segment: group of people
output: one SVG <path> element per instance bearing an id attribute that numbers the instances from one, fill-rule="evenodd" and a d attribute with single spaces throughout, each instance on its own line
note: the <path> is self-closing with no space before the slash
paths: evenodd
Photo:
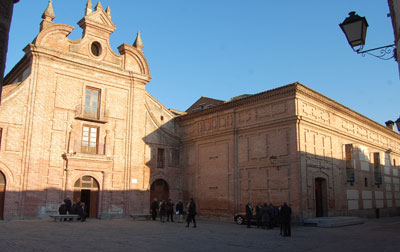
<path id="1" fill-rule="evenodd" d="M 175 212 L 174 209 L 174 203 L 170 198 L 166 203 L 164 199 L 159 201 L 155 197 L 151 205 L 151 210 L 152 220 L 156 220 L 158 214 L 161 222 L 169 221 L 174 222 L 174 215 L 177 215 L 178 221 L 176 222 L 183 223 L 183 218 L 186 213 L 186 218 L 187 228 L 193 221 L 193 227 L 196 227 L 196 222 L 195 218 L 196 212 L 196 206 L 194 200 L 191 198 L 187 205 L 187 214 L 184 210 L 184 206 L 181 200 L 177 203 L 175 207 Z"/>
<path id="2" fill-rule="evenodd" d="M 246 217 L 247 227 L 250 228 L 251 221 L 253 220 L 254 216 L 253 212 L 255 212 L 255 219 L 257 224 L 257 228 L 270 229 L 279 225 L 280 225 L 280 235 L 287 236 L 291 236 L 291 215 L 292 211 L 285 201 L 282 206 L 279 207 L 272 205 L 272 203 L 267 204 L 267 203 L 264 204 L 258 203 L 253 210 L 253 208 L 250 202 L 246 206 Z"/>
<path id="3" fill-rule="evenodd" d="M 71 199 L 67 196 L 61 204 L 58 210 L 60 215 L 71 214 L 76 214 L 80 216 L 80 219 L 83 223 L 86 219 L 87 215 L 87 208 L 85 204 L 85 202 L 81 202 L 79 199 L 78 202 L 74 202 L 72 203 Z M 65 221 L 68 219 L 66 218 L 63 220 Z"/>

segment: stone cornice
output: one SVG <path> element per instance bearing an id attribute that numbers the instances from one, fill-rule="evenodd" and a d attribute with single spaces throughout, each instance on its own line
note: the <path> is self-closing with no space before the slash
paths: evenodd
<path id="1" fill-rule="evenodd" d="M 370 127 L 375 129 L 379 131 L 382 131 L 400 140 L 400 135 L 394 131 L 380 124 L 345 106 L 309 88 L 303 85 L 304 84 L 297 83 L 296 88 L 296 93 L 310 98 L 342 114 L 358 121 L 369 126 Z"/>
<path id="2" fill-rule="evenodd" d="M 238 106 L 242 106 L 252 104 L 259 102 L 263 100 L 272 98 L 274 99 L 281 98 L 288 95 L 295 95 L 296 87 L 299 83 L 296 82 L 291 84 L 273 89 L 266 91 L 244 98 L 238 100 L 232 101 L 206 109 L 196 112 L 184 115 L 177 118 L 180 121 L 194 118 L 200 116 L 206 115 L 212 113 L 232 108 L 237 108 Z"/>
<path id="3" fill-rule="evenodd" d="M 2 85 L 11 84 L 10 81 L 12 81 L 20 74 L 30 65 L 32 56 L 25 54 L 23 58 L 15 65 L 5 77 L 4 80 L 4 84 Z"/>
<path id="4" fill-rule="evenodd" d="M 86 67 L 90 69 L 96 68 L 97 71 L 103 72 L 109 75 L 112 74 L 117 75 L 122 78 L 131 79 L 132 77 L 137 80 L 142 80 L 146 83 L 150 81 L 151 77 L 147 75 L 144 75 L 130 71 L 125 70 L 119 67 L 112 65 L 113 64 L 99 63 L 98 61 L 86 58 L 82 56 L 76 55 L 72 55 L 48 48 L 42 47 L 38 48 L 31 44 L 31 51 L 41 56 L 46 56 L 50 58 L 57 58 L 60 62 L 64 62 L 66 64 L 75 64 L 81 68 Z"/>

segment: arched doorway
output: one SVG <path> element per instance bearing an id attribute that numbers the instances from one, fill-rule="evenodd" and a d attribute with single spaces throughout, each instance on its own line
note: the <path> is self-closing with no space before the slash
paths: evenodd
<path id="1" fill-rule="evenodd" d="M 3 217 L 4 209 L 4 201 L 5 197 L 6 181 L 4 174 L 0 171 L 0 219 L 2 220 L 4 216 Z"/>
<path id="2" fill-rule="evenodd" d="M 169 186 L 167 182 L 165 180 L 161 179 L 156 179 L 152 184 L 150 190 L 150 206 L 153 201 L 155 197 L 156 198 L 159 200 L 157 201 L 164 200 L 167 202 L 169 198 Z"/>
<path id="3" fill-rule="evenodd" d="M 87 210 L 87 216 L 90 218 L 97 218 L 98 214 L 98 206 L 99 188 L 99 184 L 94 178 L 90 176 L 83 176 L 76 181 L 74 185 L 74 188 L 73 201 L 76 202 L 80 201 L 85 203 Z"/>
<path id="4" fill-rule="evenodd" d="M 315 199 L 316 213 L 316 217 L 319 217 L 328 216 L 328 208 L 327 189 L 327 184 L 326 179 L 320 177 L 315 179 Z"/>

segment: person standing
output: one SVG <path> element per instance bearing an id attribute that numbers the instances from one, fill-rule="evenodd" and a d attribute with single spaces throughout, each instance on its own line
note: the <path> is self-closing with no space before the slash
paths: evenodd
<path id="1" fill-rule="evenodd" d="M 173 219 L 174 208 L 174 204 L 172 200 L 170 199 L 169 198 L 167 205 L 167 221 L 169 222 L 170 218 L 172 223 L 173 221 L 174 223 Z"/>
<path id="2" fill-rule="evenodd" d="M 262 207 L 261 203 L 258 203 L 256 206 L 256 214 L 257 228 L 263 227 L 262 226 Z"/>
<path id="3" fill-rule="evenodd" d="M 181 223 L 183 222 L 183 204 L 181 200 L 179 200 L 179 201 L 176 205 L 176 212 L 178 216 L 178 222 Z"/>
<path id="4" fill-rule="evenodd" d="M 267 207 L 268 221 L 268 229 L 272 229 L 273 227 L 273 219 L 274 209 L 272 204 L 271 201 Z"/>
<path id="5" fill-rule="evenodd" d="M 250 202 L 248 202 L 248 204 L 246 206 L 246 214 L 247 228 L 250 228 L 250 223 L 253 216 L 253 214 L 252 207 Z"/>
<path id="6" fill-rule="evenodd" d="M 155 197 L 151 205 L 151 212 L 152 220 L 155 221 L 158 213 L 159 205 L 157 201 L 157 197 L 156 199 Z"/>
<path id="7" fill-rule="evenodd" d="M 190 201 L 188 205 L 187 223 L 186 227 L 189 227 L 190 222 L 193 221 L 194 226 L 192 227 L 196 228 L 197 227 L 196 224 L 195 215 L 197 214 L 196 210 L 196 206 L 194 201 L 193 198 L 190 198 Z"/>
<path id="8" fill-rule="evenodd" d="M 281 215 L 283 223 L 283 236 L 291 236 L 291 215 L 292 211 L 290 207 L 288 206 L 286 202 L 284 202 L 281 208 Z"/>
<path id="9" fill-rule="evenodd" d="M 264 229 L 268 227 L 269 218 L 268 211 L 268 207 L 267 203 L 264 203 L 262 209 L 262 224 L 263 224 L 262 228 Z"/>
<path id="10" fill-rule="evenodd" d="M 164 200 L 163 199 L 160 203 L 159 210 L 160 221 L 163 222 L 165 222 L 166 208 L 166 204 Z"/>

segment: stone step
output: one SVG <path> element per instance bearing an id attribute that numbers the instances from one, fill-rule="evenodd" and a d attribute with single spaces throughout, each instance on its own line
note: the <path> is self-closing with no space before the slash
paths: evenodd
<path id="1" fill-rule="evenodd" d="M 304 225 L 307 226 L 313 226 L 330 228 L 337 227 L 362 224 L 364 223 L 363 219 L 359 218 L 360 217 L 340 216 L 336 216 L 334 217 L 321 217 L 308 219 L 304 219 Z"/>

